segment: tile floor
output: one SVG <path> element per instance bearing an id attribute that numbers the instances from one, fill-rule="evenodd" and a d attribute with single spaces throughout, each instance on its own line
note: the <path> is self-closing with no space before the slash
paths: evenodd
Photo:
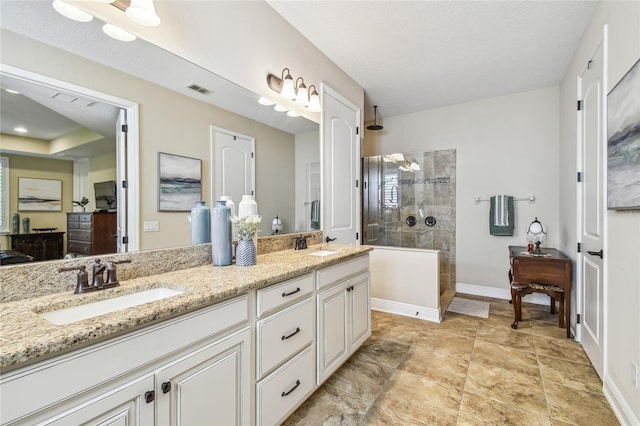
<path id="1" fill-rule="evenodd" d="M 523 318 L 518 330 L 512 330 L 513 310 L 508 301 L 463 295 L 457 297 L 490 301 L 490 317 L 486 319 L 446 312 L 440 324 L 379 312 L 372 312 L 372 335 L 365 344 L 296 411 L 285 421 L 286 425 L 552 425 L 619 425 L 602 392 L 602 383 L 579 344 L 564 337 L 566 331 L 557 327 L 557 316 L 548 314 L 548 308 L 539 305 L 523 304 Z"/>

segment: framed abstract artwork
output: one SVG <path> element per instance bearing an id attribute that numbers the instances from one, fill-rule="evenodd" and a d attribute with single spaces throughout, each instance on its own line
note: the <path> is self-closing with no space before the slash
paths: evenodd
<path id="1" fill-rule="evenodd" d="M 190 211 L 202 197 L 201 190 L 201 160 L 193 158 L 159 152 L 159 202 L 158 207 L 159 211 Z"/>
<path id="2" fill-rule="evenodd" d="M 640 61 L 639 59 L 609 93 L 607 97 L 608 112 L 607 123 L 607 209 L 640 209 Z"/>
<path id="3" fill-rule="evenodd" d="M 62 181 L 58 180 L 34 178 L 18 177 L 18 211 L 62 211 Z"/>

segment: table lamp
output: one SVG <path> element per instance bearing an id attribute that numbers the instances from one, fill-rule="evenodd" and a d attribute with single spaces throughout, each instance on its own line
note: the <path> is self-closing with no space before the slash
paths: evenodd
<path id="1" fill-rule="evenodd" d="M 535 243 L 536 247 L 532 253 L 539 255 L 544 254 L 540 248 L 540 244 L 546 240 L 546 229 L 544 225 L 535 217 L 534 221 L 529 224 L 527 228 L 527 240 L 531 243 Z"/>

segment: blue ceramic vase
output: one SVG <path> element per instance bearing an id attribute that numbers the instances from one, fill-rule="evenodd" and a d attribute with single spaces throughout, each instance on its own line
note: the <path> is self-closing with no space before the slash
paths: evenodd
<path id="1" fill-rule="evenodd" d="M 210 226 L 211 222 L 210 215 L 210 209 L 206 207 L 204 201 L 198 201 L 195 207 L 194 206 L 191 210 L 192 244 L 198 244 L 209 243 L 211 240 L 211 233 Z"/>
<path id="2" fill-rule="evenodd" d="M 211 234 L 212 256 L 212 262 L 214 266 L 224 266 L 231 265 L 232 261 L 232 224 L 230 218 L 230 208 L 226 206 L 226 201 L 218 200 L 215 207 L 211 207 Z"/>

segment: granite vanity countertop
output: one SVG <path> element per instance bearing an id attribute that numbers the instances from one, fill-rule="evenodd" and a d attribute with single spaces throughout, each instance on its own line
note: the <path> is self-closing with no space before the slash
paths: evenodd
<path id="1" fill-rule="evenodd" d="M 332 265 L 364 254 L 373 248 L 318 244 L 301 251 L 288 250 L 259 255 L 255 266 L 245 267 L 230 266 L 218 267 L 207 265 L 133 279 L 121 283 L 119 287 L 78 295 L 67 292 L 53 294 L 0 304 L 0 369 L 12 369 L 41 357 L 49 356 L 124 333 L 158 321 L 168 319 L 256 289 L 302 275 L 313 270 Z M 41 317 L 38 313 L 70 307 L 158 287 L 172 288 L 185 291 L 179 295 L 64 325 L 56 325 Z M 324 249 L 332 250 L 338 253 L 328 256 L 313 256 L 308 253 Z M 122 269 L 136 265 L 122 265 Z"/>

